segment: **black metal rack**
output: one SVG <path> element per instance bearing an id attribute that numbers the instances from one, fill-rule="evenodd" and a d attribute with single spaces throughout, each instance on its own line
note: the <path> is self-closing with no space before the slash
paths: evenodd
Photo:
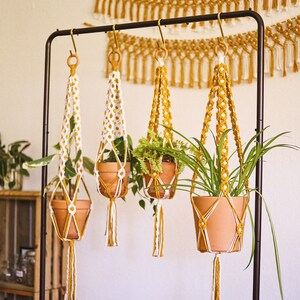
<path id="1" fill-rule="evenodd" d="M 263 20 L 259 14 L 250 9 L 243 11 L 220 13 L 220 19 L 227 19 L 249 17 L 253 18 L 257 23 L 258 38 L 257 49 L 257 101 L 256 124 L 256 132 L 263 130 L 264 116 L 264 25 Z M 260 293 L 260 271 L 261 249 L 261 220 L 262 200 L 259 195 L 262 191 L 263 164 L 261 158 L 256 167 L 256 175 L 255 186 L 258 192 L 255 197 L 255 246 L 253 276 L 253 299 L 258 300 Z M 61 36 L 67 36 L 71 34 L 71 29 L 67 30 L 58 30 L 52 33 L 47 40 L 46 44 L 45 55 L 44 95 L 42 155 L 44 157 L 48 155 L 49 113 L 50 70 L 51 60 L 51 45 L 54 38 Z M 47 182 L 47 166 L 42 168 L 42 176 L 41 193 L 43 195 L 41 206 L 41 224 L 40 275 L 40 300 L 45 300 L 45 264 L 46 242 L 46 216 L 47 198 L 43 192 Z M 170 25 L 214 20 L 218 20 L 218 14 L 209 14 L 196 16 L 167 19 L 161 19 L 160 25 Z M 125 30 L 138 28 L 155 27 L 159 24 L 157 19 L 152 21 L 117 24 L 114 30 Z M 75 35 L 114 31 L 113 25 L 93 27 L 73 29 L 73 34 Z M 263 143 L 263 136 L 261 133 L 257 139 L 259 143 Z"/>

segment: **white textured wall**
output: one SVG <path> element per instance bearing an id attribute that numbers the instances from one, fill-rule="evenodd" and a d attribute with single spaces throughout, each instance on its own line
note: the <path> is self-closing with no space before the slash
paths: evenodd
<path id="1" fill-rule="evenodd" d="M 138 200 L 129 195 L 126 203 L 118 200 L 119 230 L 119 247 L 111 249 L 106 248 L 104 235 L 107 200 L 96 194 L 93 177 L 87 180 L 94 199 L 94 210 L 84 240 L 77 244 L 78 258 L 78 299 L 132 300 L 149 299 L 172 299 L 189 300 L 210 298 L 213 255 L 197 253 L 196 248 L 191 207 L 187 195 L 178 192 L 174 200 L 165 202 L 165 256 L 160 259 L 151 257 L 153 230 L 153 222 L 150 208 L 145 213 L 138 205 Z M 82 27 L 84 21 L 94 22 L 92 15 L 94 1 L 64 0 L 45 1 L 1 0 L 0 5 L 0 129 L 3 140 L 7 143 L 19 139 L 27 139 L 32 142 L 30 153 L 35 158 L 39 157 L 41 152 L 44 53 L 44 44 L 50 33 L 57 29 Z M 300 267 L 299 250 L 299 197 L 300 193 L 299 180 L 299 152 L 283 150 L 275 152 L 266 158 L 264 177 L 264 194 L 269 204 L 277 231 L 286 299 L 299 299 L 300 290 L 298 277 Z M 106 39 L 104 34 L 75 36 L 81 61 L 78 71 L 82 104 L 83 138 L 85 154 L 92 157 L 96 155 L 103 113 L 107 82 L 104 76 Z M 293 131 L 284 141 L 300 145 L 299 120 L 300 113 L 299 96 L 300 74 L 289 74 L 287 78 L 277 77 L 272 79 L 266 78 L 265 89 L 265 125 L 272 125 L 269 134 L 287 130 Z M 68 70 L 65 62 L 72 45 L 69 37 L 54 39 L 51 73 L 50 146 L 57 141 L 61 124 Z M 222 284 L 223 300 L 252 299 L 252 267 L 244 271 L 250 252 L 250 232 L 248 223 L 243 252 L 236 254 L 222 256 Z M 174 126 L 189 136 L 199 136 L 208 90 L 196 90 L 171 88 L 174 122 Z M 135 140 L 146 133 L 153 89 L 149 86 L 135 85 L 123 82 L 123 86 L 128 130 Z M 263 225 L 261 283 L 261 299 L 279 299 L 270 229 L 264 213 Z M 233 88 L 243 137 L 248 137 L 254 133 L 255 123 L 255 105 L 256 85 L 244 84 Z M 40 186 L 40 171 L 32 171 L 30 180 L 26 180 L 24 188 L 38 190 Z M 299 9 L 292 9 L 283 15 L 279 14 L 265 20 L 270 23 L 299 14 Z M 247 22 L 240 27 L 246 31 L 254 27 Z M 232 31 L 241 29 L 227 28 Z"/>

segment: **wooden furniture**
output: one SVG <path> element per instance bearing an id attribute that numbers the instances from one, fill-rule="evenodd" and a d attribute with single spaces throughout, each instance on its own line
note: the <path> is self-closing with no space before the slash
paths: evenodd
<path id="1" fill-rule="evenodd" d="M 20 191 L 0 191 L 0 300 L 5 299 L 20 300 L 27 299 L 31 299 L 35 300 L 39 299 L 40 265 L 40 254 L 41 196 L 40 192 Z M 63 298 L 63 286 L 65 282 L 64 273 L 66 262 L 66 249 L 64 249 L 63 244 L 58 238 L 55 233 L 48 212 L 47 216 L 46 259 L 46 299 L 58 300 Z M 14 271 L 10 269 L 16 269 L 16 256 L 30 248 L 35 251 L 34 278 L 34 283 L 32 287 L 25 284 L 16 283 L 14 278 Z M 6 274 L 12 274 L 11 277 L 9 275 L 5 276 L 2 271 L 7 271 L 7 266 L 11 267 Z"/>

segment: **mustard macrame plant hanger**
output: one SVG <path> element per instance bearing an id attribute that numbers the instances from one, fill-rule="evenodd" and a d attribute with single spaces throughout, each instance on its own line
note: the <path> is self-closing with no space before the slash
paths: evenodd
<path id="1" fill-rule="evenodd" d="M 106 245 L 110 247 L 113 246 L 118 246 L 117 223 L 117 214 L 116 199 L 124 197 L 128 191 L 128 175 L 129 171 L 127 167 L 130 164 L 127 162 L 128 154 L 128 147 L 127 134 L 125 122 L 125 115 L 124 111 L 121 84 L 121 78 L 119 70 L 119 66 L 122 58 L 119 48 L 118 42 L 116 38 L 115 30 L 114 29 L 115 45 L 116 46 L 108 55 L 108 60 L 111 64 L 113 69 L 109 76 L 109 84 L 105 112 L 105 118 L 103 124 L 102 138 L 100 144 L 97 156 L 97 162 L 95 172 L 100 185 L 98 191 L 110 199 L 107 210 L 106 235 Z M 113 178 L 110 182 L 106 182 L 98 166 L 103 162 L 105 162 L 104 157 L 105 151 L 110 149 L 112 150 L 117 164 L 117 171 Z M 114 140 L 122 138 L 124 145 L 124 161 L 122 162 L 119 157 Z"/>
<path id="2" fill-rule="evenodd" d="M 75 53 L 71 53 L 68 58 L 67 63 L 70 68 L 70 75 L 68 79 L 66 100 L 65 105 L 63 122 L 60 141 L 59 162 L 59 167 L 58 178 L 53 189 L 49 203 L 50 214 L 56 233 L 61 240 L 69 242 L 66 291 L 65 300 L 76 300 L 76 256 L 74 240 L 81 240 L 85 234 L 86 228 L 90 214 L 92 203 L 91 198 L 84 180 L 83 169 L 82 143 L 81 138 L 81 127 L 80 104 L 78 78 L 76 71 L 79 61 L 76 51 L 76 47 L 73 38 L 73 34 L 71 33 L 72 40 L 74 45 Z M 70 146 L 70 136 L 71 132 L 70 125 L 70 119 L 73 115 L 74 121 L 74 129 L 75 152 L 80 154 L 75 166 L 76 172 L 75 184 L 73 188 L 70 188 L 70 183 L 65 177 L 66 164 L 68 156 L 68 152 L 71 151 Z M 61 229 L 53 204 L 57 197 L 61 198 L 61 193 L 58 193 L 58 189 L 62 189 L 62 195 L 67 207 L 67 214 Z M 81 183 L 88 200 L 86 200 L 88 207 L 85 212 L 84 223 L 79 225 L 77 206 L 79 187 Z M 71 226 L 75 230 L 75 234 L 70 235 Z M 70 62 L 75 59 L 75 63 Z"/>
<path id="3" fill-rule="evenodd" d="M 159 65 L 156 67 L 155 78 L 155 87 L 150 118 L 148 126 L 147 140 L 151 143 L 151 135 L 159 136 L 158 128 L 161 114 L 162 116 L 162 123 L 164 127 L 163 134 L 163 146 L 173 147 L 172 120 L 170 94 L 168 86 L 167 69 L 165 64 L 168 54 L 165 43 L 160 24 L 160 20 L 158 20 L 158 26 L 161 34 L 162 44 L 158 43 L 154 56 Z M 175 193 L 178 176 L 178 170 L 176 160 L 175 163 L 175 172 L 170 182 L 166 185 L 161 178 L 162 174 L 152 170 L 150 163 L 149 166 L 149 174 L 143 176 L 145 197 L 157 199 L 154 223 L 154 232 L 153 257 L 163 256 L 164 234 L 164 220 L 162 202 L 163 199 L 172 199 Z M 163 162 L 163 157 L 161 157 L 161 162 Z"/>
<path id="4" fill-rule="evenodd" d="M 221 182 L 220 187 L 221 193 L 216 200 L 204 213 L 199 210 L 195 204 L 193 196 L 196 188 L 197 173 L 195 168 L 192 179 L 192 187 L 190 191 L 190 199 L 195 212 L 199 220 L 198 224 L 199 228 L 199 232 L 197 237 L 198 249 L 200 252 L 200 241 L 203 240 L 207 252 L 213 252 L 210 244 L 209 233 L 207 229 L 207 222 L 220 202 L 222 197 L 225 197 L 232 211 L 236 226 L 236 231 L 234 236 L 232 242 L 226 252 L 228 253 L 241 250 L 244 227 L 245 216 L 249 198 L 248 181 L 246 185 L 245 205 L 241 217 L 237 212 L 233 201 L 229 193 L 229 157 L 228 134 L 224 134 L 228 131 L 228 124 L 227 119 L 230 118 L 239 164 L 243 166 L 242 146 L 234 102 L 232 98 L 231 84 L 228 73 L 228 69 L 224 61 L 225 57 L 227 53 L 228 47 L 225 41 L 220 19 L 220 14 L 218 14 L 218 19 L 222 37 L 219 38 L 219 43 L 215 49 L 215 52 L 218 57 L 219 62 L 215 65 L 211 91 L 210 91 L 200 139 L 200 143 L 205 145 L 212 118 L 213 109 L 215 105 L 217 110 L 216 115 L 217 124 L 216 125 L 216 144 L 220 144 L 219 143 L 223 134 L 224 139 L 222 144 L 220 164 L 221 166 Z M 213 299 L 220 300 L 220 252 L 216 252 L 214 261 L 213 284 Z M 197 155 L 197 159 L 201 161 L 203 154 L 200 149 Z"/>

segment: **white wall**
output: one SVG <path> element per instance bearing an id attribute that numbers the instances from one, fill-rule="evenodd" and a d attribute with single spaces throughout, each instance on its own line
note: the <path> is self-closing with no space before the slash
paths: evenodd
<path id="1" fill-rule="evenodd" d="M 78 299 L 133 299 L 172 299 L 189 300 L 210 298 L 213 255 L 197 253 L 196 248 L 191 206 L 187 195 L 179 192 L 174 200 L 165 202 L 165 242 L 164 257 L 160 259 L 151 257 L 153 230 L 152 212 L 149 208 L 145 213 L 138 205 L 138 199 L 128 195 L 126 204 L 118 200 L 119 232 L 119 248 L 106 248 L 104 235 L 107 199 L 97 194 L 93 178 L 89 178 L 88 182 L 94 199 L 94 209 L 84 241 L 77 243 L 78 265 Z M 85 21 L 97 23 L 92 16 L 94 0 L 84 1 L 74 0 L 30 1 L 18 0 L 2 1 L 0 3 L 0 130 L 4 141 L 8 143 L 18 139 L 28 139 L 32 144 L 29 154 L 36 158 L 41 154 L 44 51 L 45 42 L 50 33 L 57 29 L 78 28 Z M 298 198 L 300 193 L 299 180 L 299 152 L 281 150 L 266 157 L 264 176 L 264 194 L 270 206 L 277 232 L 281 261 L 284 289 L 286 299 L 298 299 L 300 292 L 298 280 L 300 261 L 298 253 L 300 228 L 298 217 L 300 213 Z M 85 154 L 95 158 L 102 124 L 107 81 L 104 77 L 106 38 L 104 34 L 75 36 L 81 62 L 78 70 L 82 105 L 83 139 Z M 265 89 L 265 125 L 272 125 L 268 135 L 288 130 L 293 132 L 283 141 L 300 145 L 299 121 L 300 107 L 298 98 L 300 73 L 286 77 L 266 78 Z M 222 287 L 223 299 L 252 299 L 252 267 L 244 271 L 249 258 L 251 238 L 249 221 L 242 253 L 222 256 Z M 71 38 L 54 39 L 51 72 L 50 145 L 57 141 L 61 124 L 68 70 L 65 62 L 72 45 Z M 208 90 L 171 89 L 174 126 L 189 136 L 199 136 Z M 145 134 L 150 110 L 153 90 L 151 86 L 134 85 L 124 82 L 123 87 L 128 131 L 136 141 Z M 276 270 L 269 226 L 264 213 L 263 222 L 261 284 L 261 299 L 280 299 L 276 278 Z M 244 84 L 233 88 L 243 137 L 247 138 L 255 132 L 255 105 L 256 85 Z M 40 190 L 40 170 L 31 172 L 30 180 L 25 181 L 25 189 Z M 279 14 L 265 20 L 270 23 L 299 14 L 299 9 L 292 9 L 283 15 Z M 247 22 L 241 26 L 247 31 L 254 26 Z M 238 31 L 240 27 L 227 30 Z"/>

